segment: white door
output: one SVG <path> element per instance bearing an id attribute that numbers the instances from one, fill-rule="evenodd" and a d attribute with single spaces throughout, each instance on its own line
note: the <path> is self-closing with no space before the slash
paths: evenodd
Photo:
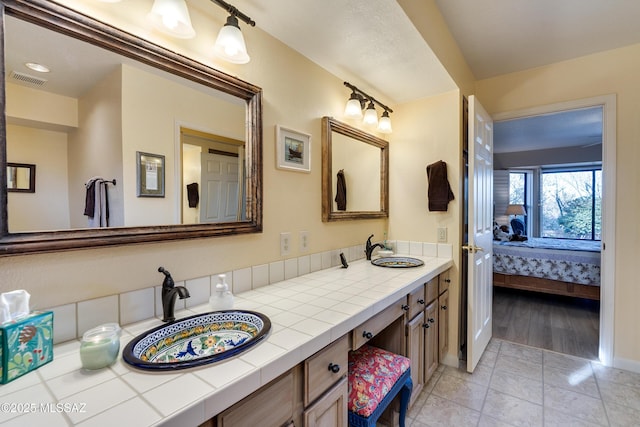
<path id="1" fill-rule="evenodd" d="M 467 372 L 473 372 L 492 335 L 492 258 L 493 224 L 492 212 L 493 198 L 493 123 L 491 118 L 474 96 L 470 96 L 469 101 L 469 198 L 468 243 L 462 248 L 468 251 L 467 355 Z"/>
<path id="2" fill-rule="evenodd" d="M 200 205 L 200 223 L 207 223 L 236 221 L 238 213 L 238 171 L 239 163 L 237 157 L 227 156 L 203 152 L 201 155 L 201 179 L 202 187 Z"/>

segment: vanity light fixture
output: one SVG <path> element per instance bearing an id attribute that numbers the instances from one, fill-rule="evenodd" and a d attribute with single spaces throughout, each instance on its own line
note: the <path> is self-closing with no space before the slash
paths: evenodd
<path id="1" fill-rule="evenodd" d="M 226 10 L 229 14 L 225 25 L 220 30 L 214 48 L 214 53 L 220 58 L 232 63 L 241 64 L 249 63 L 250 58 L 247 52 L 246 45 L 238 23 L 239 19 L 251 26 L 255 26 L 255 22 L 249 17 L 241 12 L 235 7 L 221 0 L 210 0 L 214 3 Z"/>
<path id="2" fill-rule="evenodd" d="M 351 96 L 347 102 L 345 109 L 345 116 L 351 118 L 359 118 L 363 117 L 363 122 L 367 125 L 378 125 L 377 130 L 382 133 L 392 133 L 391 121 L 389 115 L 393 110 L 379 101 L 348 82 L 343 84 L 352 90 Z M 379 119 L 375 108 L 376 104 L 384 110 L 383 114 Z M 364 108 L 364 117 L 362 111 Z M 366 110 L 365 105 L 367 106 Z"/>
<path id="3" fill-rule="evenodd" d="M 185 0 L 155 0 L 150 13 L 148 14 L 148 18 L 156 29 L 164 33 L 174 37 L 186 39 L 195 37 L 196 33 L 192 26 L 188 9 Z"/>
<path id="4" fill-rule="evenodd" d="M 255 26 L 255 21 L 231 5 L 222 0 L 210 0 L 215 4 L 226 10 L 229 14 L 225 24 L 219 31 L 214 47 L 215 55 L 231 63 L 244 64 L 250 61 L 243 36 L 238 23 L 239 19 L 251 26 Z M 152 9 L 148 16 L 155 28 L 164 33 L 175 37 L 188 39 L 194 37 L 196 33 L 192 26 L 187 5 L 185 0 L 155 0 Z"/>

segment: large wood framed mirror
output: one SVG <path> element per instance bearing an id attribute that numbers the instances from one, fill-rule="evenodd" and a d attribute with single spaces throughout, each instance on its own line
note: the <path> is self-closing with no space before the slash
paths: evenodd
<path id="1" fill-rule="evenodd" d="M 322 217 L 324 222 L 344 220 L 388 218 L 388 190 L 389 186 L 388 167 L 389 157 L 388 142 L 330 117 L 322 117 Z"/>
<path id="2" fill-rule="evenodd" d="M 0 256 L 127 244 L 262 232 L 262 92 L 260 88 L 60 5 L 44 0 L 4 0 L 2 6 L 3 71 L 1 95 L 6 114 L 0 117 Z M 161 197 L 143 198 L 136 195 L 136 152 L 145 152 L 166 159 L 162 172 L 166 185 Z M 39 188 L 28 207 L 7 190 L 7 166 L 9 162 L 38 164 Z M 109 227 L 94 228 L 86 215 L 89 203 L 87 184 L 97 176 L 106 182 L 109 205 Z M 54 61 L 56 71 L 43 75 L 25 68 L 25 62 Z M 216 177 L 204 176 L 220 163 L 221 158 L 228 175 L 220 185 Z M 152 178 L 156 172 L 150 169 L 144 172 Z M 220 208 L 222 198 L 231 202 Z M 73 75 L 60 73 L 65 68 Z"/>

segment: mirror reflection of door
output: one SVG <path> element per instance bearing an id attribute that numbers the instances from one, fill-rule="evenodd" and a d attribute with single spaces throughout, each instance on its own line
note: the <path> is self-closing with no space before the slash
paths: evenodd
<path id="1" fill-rule="evenodd" d="M 230 222 L 239 221 L 247 218 L 244 203 L 244 142 L 190 129 L 182 128 L 181 135 L 183 176 L 182 194 L 182 224 Z"/>

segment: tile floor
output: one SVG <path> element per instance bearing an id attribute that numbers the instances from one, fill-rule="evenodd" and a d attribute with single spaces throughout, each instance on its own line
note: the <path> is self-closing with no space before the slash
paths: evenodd
<path id="1" fill-rule="evenodd" d="M 446 426 L 492 426 L 640 426 L 640 374 L 606 367 L 588 360 L 497 339 L 493 338 L 474 373 L 470 375 L 464 371 L 441 365 L 421 394 L 408 414 L 407 427 Z"/>

